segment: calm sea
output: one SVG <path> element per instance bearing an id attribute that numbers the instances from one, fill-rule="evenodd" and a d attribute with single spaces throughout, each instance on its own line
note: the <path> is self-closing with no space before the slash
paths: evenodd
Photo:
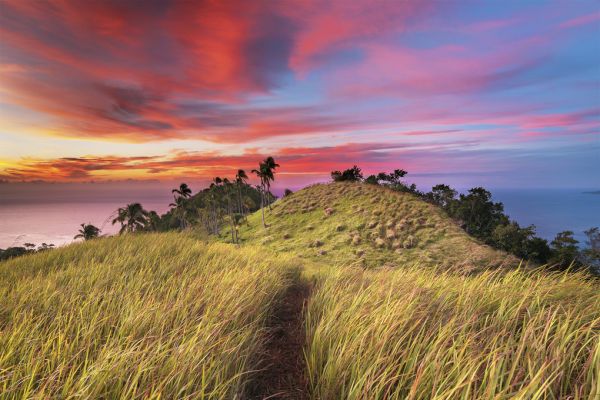
<path id="1" fill-rule="evenodd" d="M 584 244 L 585 238 L 584 231 L 592 227 L 600 227 L 600 194 L 586 193 L 586 189 L 497 189 L 491 191 L 495 200 L 503 202 L 506 214 L 523 226 L 536 225 L 538 236 L 550 240 L 559 232 L 566 230 L 573 230 L 575 238 Z"/>
<path id="2" fill-rule="evenodd" d="M 0 249 L 29 242 L 39 244 L 43 242 L 59 245 L 71 242 L 81 223 L 91 223 L 101 228 L 104 234 L 112 234 L 118 231 L 118 227 L 110 224 L 111 217 L 117 208 L 131 202 L 141 202 L 144 208 L 162 213 L 166 211 L 172 199 L 170 191 L 171 184 L 150 183 L 146 184 L 138 183 L 101 184 L 0 184 Z M 584 194 L 582 190 L 515 190 L 492 190 L 495 200 L 503 202 L 507 213 L 522 225 L 534 224 L 540 236 L 551 240 L 557 232 L 569 229 L 574 231 L 579 240 L 584 241 L 583 231 L 593 226 L 600 226 L 600 195 Z"/>
<path id="3" fill-rule="evenodd" d="M 140 202 L 145 209 L 164 213 L 172 199 L 170 187 L 162 184 L 123 183 L 115 184 L 104 183 L 100 184 L 39 184 L 0 184 L 0 249 L 10 246 L 21 245 L 26 242 L 37 244 L 44 242 L 60 245 L 72 242 L 81 223 L 91 223 L 102 229 L 102 234 L 113 234 L 118 232 L 119 226 L 110 223 L 115 211 L 130 202 Z"/>

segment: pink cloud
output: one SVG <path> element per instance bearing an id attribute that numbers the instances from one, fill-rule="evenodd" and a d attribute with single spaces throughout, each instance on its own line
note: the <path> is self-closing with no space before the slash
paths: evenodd
<path id="1" fill-rule="evenodd" d="M 594 23 L 600 21 L 600 12 L 590 13 L 592 14 L 585 15 L 570 19 L 561 23 L 559 26 L 561 28 L 571 28 L 589 24 Z"/>
<path id="2" fill-rule="evenodd" d="M 415 19 L 433 8 L 433 3 L 428 0 L 415 2 L 409 1 L 371 3 L 367 1 L 359 1 L 351 2 L 343 0 L 337 0 L 325 2 L 313 1 L 302 1 L 297 4 L 285 3 L 289 5 L 283 12 L 291 17 L 299 26 L 299 32 L 296 39 L 290 61 L 291 68 L 296 72 L 301 74 L 305 73 L 317 64 L 323 59 L 327 59 L 331 54 L 350 47 L 354 47 L 376 37 L 401 32 L 406 29 Z"/>

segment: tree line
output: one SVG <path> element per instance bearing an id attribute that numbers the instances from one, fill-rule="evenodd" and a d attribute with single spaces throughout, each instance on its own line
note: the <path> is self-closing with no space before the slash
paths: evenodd
<path id="1" fill-rule="evenodd" d="M 11 246 L 5 249 L 0 249 L 0 261 L 23 255 L 28 254 L 50 250 L 56 247 L 52 244 L 43 243 L 40 245 L 36 245 L 32 243 L 26 243 L 21 246 Z"/>
<path id="2" fill-rule="evenodd" d="M 445 184 L 436 185 L 428 192 L 419 191 L 415 184 L 408 184 L 402 181 L 407 174 L 406 170 L 398 169 L 388 173 L 381 173 L 364 177 L 361 169 L 357 165 L 343 171 L 332 171 L 331 176 L 334 182 L 345 181 L 364 182 L 365 184 L 384 185 L 395 191 L 412 193 L 422 199 L 443 209 L 449 217 L 453 218 L 470 235 L 495 248 L 509 252 L 520 258 L 547 265 L 557 269 L 578 269 L 589 268 L 596 273 L 600 273 L 600 228 L 594 227 L 584 232 L 587 238 L 584 249 L 580 249 L 578 240 L 574 239 L 574 232 L 569 230 L 558 233 L 551 242 L 537 236 L 535 226 L 531 225 L 523 227 L 506 215 L 502 203 L 493 201 L 491 192 L 482 187 L 476 187 L 463 194 Z"/>
<path id="3" fill-rule="evenodd" d="M 184 230 L 194 226 L 202 226 L 209 235 L 220 235 L 226 229 L 233 243 L 240 243 L 239 228 L 246 220 L 248 214 L 262 208 L 262 223 L 266 228 L 265 210 L 277 199 L 271 192 L 271 184 L 275 179 L 276 170 L 279 166 L 270 155 L 259 163 L 257 168 L 251 171 L 260 181 L 255 187 L 248 183 L 249 178 L 244 169 L 238 169 L 234 177 L 214 177 L 209 186 L 192 195 L 192 189 L 185 183 L 181 183 L 179 187 L 172 190 L 173 200 L 168 211 L 162 215 L 145 209 L 141 203 L 131 203 L 117 209 L 110 219 L 111 225 L 120 225 L 119 234 L 176 230 Z M 23 246 L 11 247 L 7 249 L 0 249 L 0 260 L 53 248 L 55 246 L 44 244 L 36 249 L 35 245 L 27 243 Z M 103 235 L 101 229 L 90 223 L 82 223 L 74 239 L 93 240 Z"/>

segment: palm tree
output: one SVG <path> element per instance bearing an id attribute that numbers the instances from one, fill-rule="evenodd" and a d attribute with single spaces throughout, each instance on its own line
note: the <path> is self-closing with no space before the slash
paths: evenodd
<path id="1" fill-rule="evenodd" d="M 77 235 L 73 237 L 75 238 L 73 239 L 78 239 L 82 238 L 87 241 L 98 237 L 100 233 L 100 229 L 95 226 L 91 224 L 88 224 L 82 223 Z"/>
<path id="2" fill-rule="evenodd" d="M 259 169 L 254 169 L 250 172 L 256 174 L 260 181 L 260 185 L 257 186 L 258 191 L 259 189 L 261 203 L 262 219 L 263 227 L 266 228 L 265 216 L 264 211 L 264 195 L 265 181 L 264 168 L 263 163 L 259 163 Z"/>
<path id="3" fill-rule="evenodd" d="M 121 225 L 120 234 L 134 232 L 138 230 L 144 229 L 148 221 L 148 212 L 144 209 L 140 203 L 133 203 L 125 205 L 127 206 L 117 209 L 117 217 L 112 220 L 112 224 L 120 223 Z"/>
<path id="4" fill-rule="evenodd" d="M 241 188 L 245 185 L 248 178 L 248 177 L 244 170 L 243 169 L 239 169 L 235 176 L 235 180 L 237 188 L 238 200 L 238 206 L 239 214 L 244 214 L 242 198 L 242 193 Z"/>
<path id="5" fill-rule="evenodd" d="M 157 231 L 160 229 L 161 225 L 161 218 L 157 213 L 156 211 L 150 211 L 148 214 L 148 222 L 146 225 L 146 230 L 151 231 Z"/>
<path id="6" fill-rule="evenodd" d="M 187 200 L 182 196 L 174 198 L 174 203 L 170 203 L 169 206 L 175 208 L 174 213 L 178 220 L 180 225 L 180 229 L 185 229 L 188 223 L 187 216 Z"/>
<path id="7" fill-rule="evenodd" d="M 234 191 L 234 184 L 230 182 L 226 177 L 223 181 L 223 190 L 224 188 L 223 199 L 226 204 L 226 209 L 230 224 L 231 229 L 231 233 L 232 243 L 238 243 L 237 236 L 237 219 L 236 219 L 233 211 Z"/>
<path id="8" fill-rule="evenodd" d="M 172 192 L 176 194 L 180 197 L 187 198 L 191 197 L 192 191 L 186 183 L 181 183 L 178 189 L 173 189 Z"/>
<path id="9" fill-rule="evenodd" d="M 269 156 L 263 162 L 263 166 L 265 170 L 265 182 L 266 188 L 265 195 L 265 199 L 268 205 L 271 210 L 271 199 L 272 197 L 270 191 L 270 183 L 275 180 L 274 175 L 275 169 L 280 166 L 275 161 L 273 157 Z"/>
<path id="10" fill-rule="evenodd" d="M 275 161 L 273 157 L 269 156 L 264 161 L 259 163 L 259 170 L 253 169 L 255 170 L 250 171 L 258 176 L 261 182 L 259 190 L 261 194 L 261 203 L 263 226 L 266 227 L 264 216 L 264 207 L 268 194 L 270 194 L 270 184 L 274 179 L 274 173 L 275 169 L 280 166 Z"/>

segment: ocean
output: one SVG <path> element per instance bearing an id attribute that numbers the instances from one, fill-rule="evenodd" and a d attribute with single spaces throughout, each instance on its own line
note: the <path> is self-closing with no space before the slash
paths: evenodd
<path id="1" fill-rule="evenodd" d="M 27 242 L 36 244 L 51 243 L 58 246 L 72 242 L 81 223 L 91 223 L 101 228 L 104 234 L 115 234 L 120 227 L 110 224 L 111 217 L 117 209 L 131 202 L 141 202 L 145 209 L 164 213 L 172 200 L 171 189 L 175 185 L 162 183 L 123 183 L 72 184 L 0 184 L 0 248 L 21 245 Z M 538 235 L 550 241 L 558 231 L 573 230 L 577 239 L 583 242 L 585 238 L 583 231 L 594 226 L 600 226 L 600 195 L 584 193 L 585 189 L 499 189 L 491 190 L 495 201 L 500 201 L 504 203 L 506 213 L 523 226 L 532 224 L 536 226 Z"/>
<path id="2" fill-rule="evenodd" d="M 121 226 L 111 224 L 111 219 L 118 208 L 133 202 L 140 202 L 146 210 L 152 210 L 162 213 L 168 210 L 168 204 L 173 201 L 170 187 L 164 184 L 128 183 L 64 184 L 34 183 L 36 184 L 17 183 L 19 184 L 0 184 L 0 248 L 21 245 L 27 242 L 38 245 L 44 242 L 58 246 L 71 243 L 82 223 L 90 223 L 100 228 L 103 234 L 116 234 Z"/>
<path id="3" fill-rule="evenodd" d="M 574 231 L 574 237 L 583 245 L 586 239 L 584 231 L 592 227 L 600 227 L 600 194 L 592 194 L 590 189 L 497 189 L 492 191 L 494 200 L 504 203 L 505 213 L 522 226 L 535 225 L 538 236 L 551 241 L 558 232 L 569 230 Z"/>

